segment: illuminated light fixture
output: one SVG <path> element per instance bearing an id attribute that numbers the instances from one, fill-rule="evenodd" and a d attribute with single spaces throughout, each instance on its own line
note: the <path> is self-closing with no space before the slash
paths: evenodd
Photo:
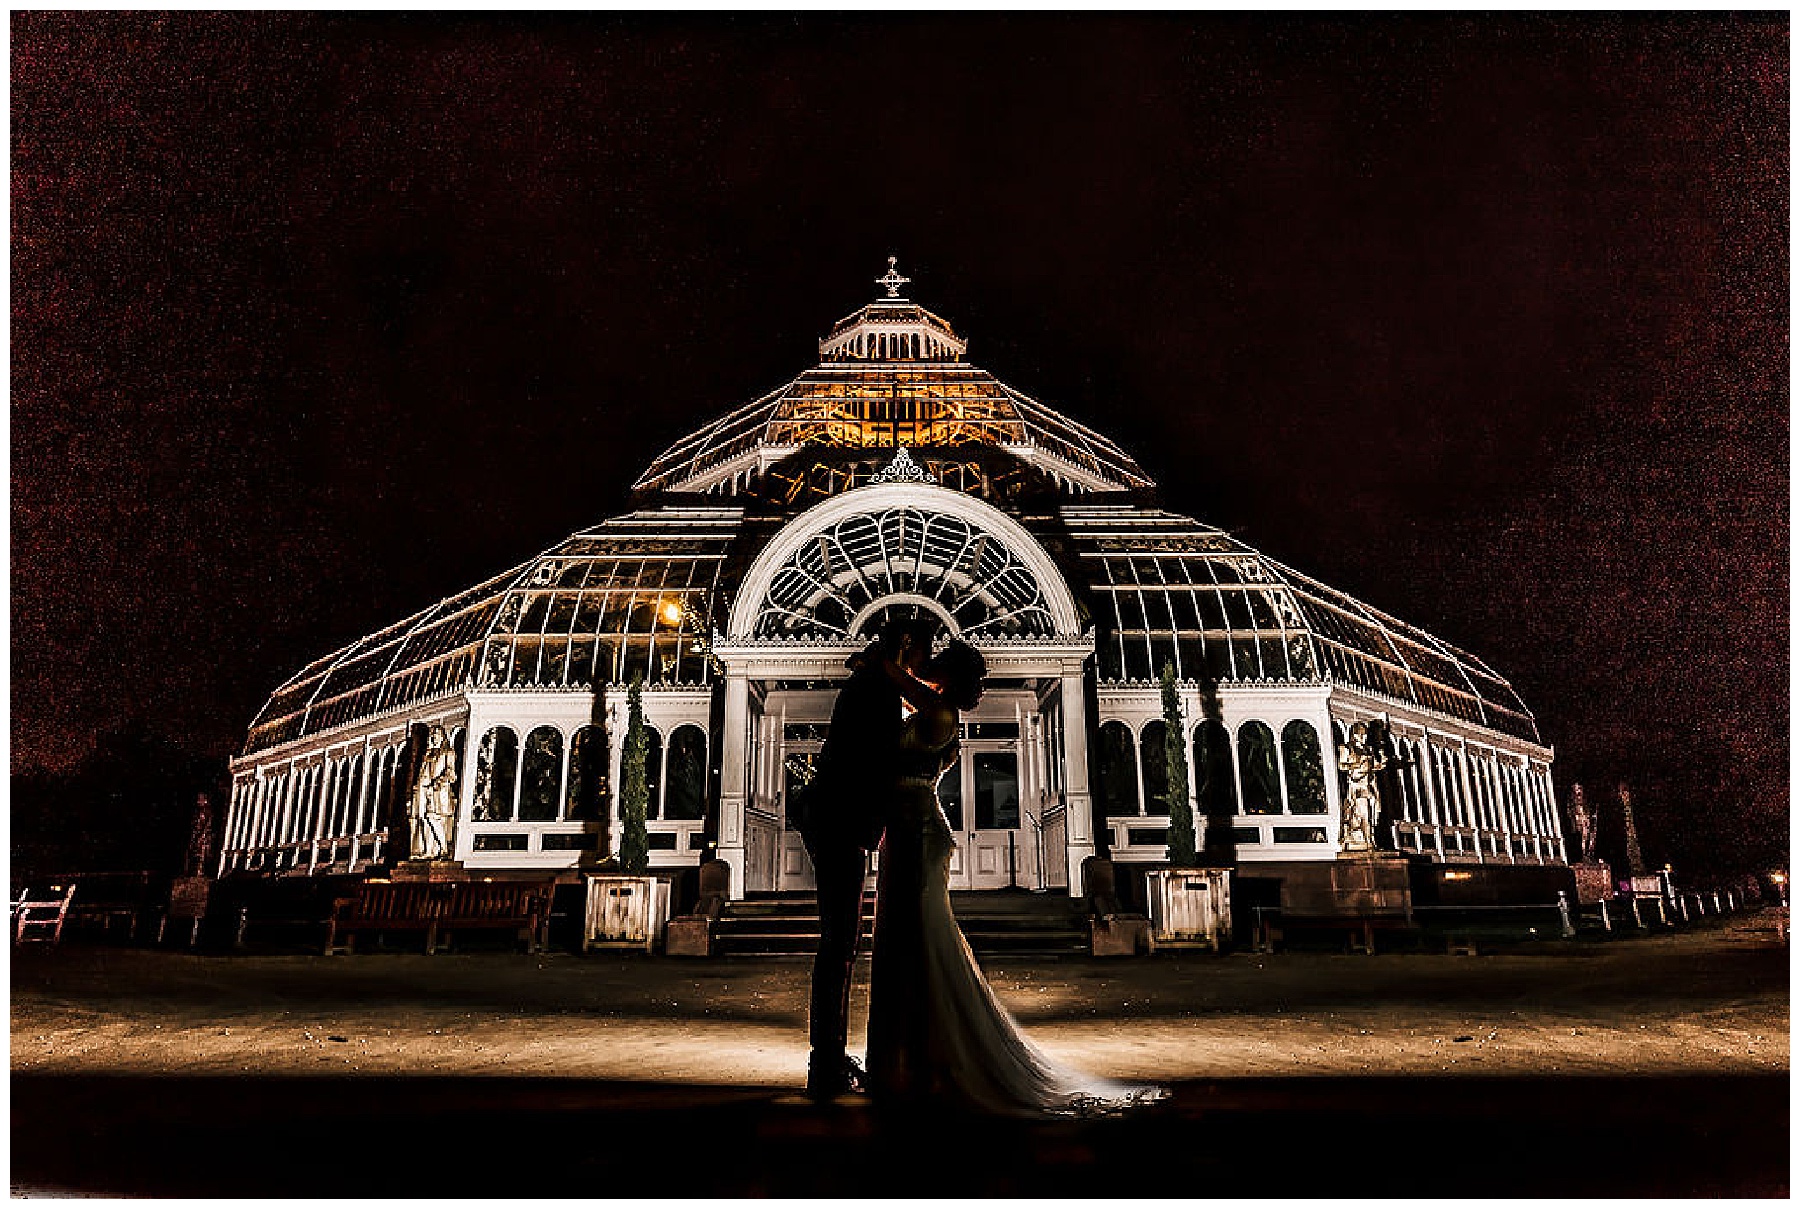
<path id="1" fill-rule="evenodd" d="M 1472 876 L 1470 872 L 1459 870 L 1448 870 L 1443 873 L 1443 879 L 1447 881 L 1456 881 L 1469 880 Z"/>
<path id="2" fill-rule="evenodd" d="M 682 605 L 677 601 L 667 601 L 660 608 L 659 612 L 663 621 L 670 625 L 678 625 L 683 616 Z"/>
<path id="3" fill-rule="evenodd" d="M 1778 871 L 1771 874 L 1771 880 L 1777 884 L 1784 884 L 1787 880 L 1787 874 Z"/>

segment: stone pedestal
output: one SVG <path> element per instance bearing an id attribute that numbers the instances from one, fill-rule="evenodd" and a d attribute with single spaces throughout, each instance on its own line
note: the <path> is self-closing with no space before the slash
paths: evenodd
<path id="1" fill-rule="evenodd" d="M 707 957 L 712 956 L 712 919 L 702 915 L 690 915 L 673 918 L 667 924 L 665 934 L 665 952 L 668 956 Z"/>
<path id="2" fill-rule="evenodd" d="M 1615 894 L 1610 867 L 1606 862 L 1577 862 L 1569 867 L 1575 878 L 1576 896 L 1578 903 L 1585 905 L 1593 905 L 1612 899 Z"/>
<path id="3" fill-rule="evenodd" d="M 1090 942 L 1091 954 L 1096 957 L 1121 956 L 1128 957 L 1152 952 L 1151 922 L 1143 915 L 1093 916 L 1090 921 Z"/>
<path id="4" fill-rule="evenodd" d="M 451 882 L 469 880 L 466 868 L 462 862 L 451 860 L 408 860 L 399 862 L 392 869 L 390 877 L 393 882 Z"/>
<path id="5" fill-rule="evenodd" d="M 207 911 L 212 880 L 203 876 L 173 878 L 171 883 L 169 902 L 163 923 L 164 929 L 169 921 L 182 921 L 188 924 L 187 944 L 191 947 L 197 942 L 200 924 Z M 159 928 L 158 941 L 163 938 L 163 929 Z"/>

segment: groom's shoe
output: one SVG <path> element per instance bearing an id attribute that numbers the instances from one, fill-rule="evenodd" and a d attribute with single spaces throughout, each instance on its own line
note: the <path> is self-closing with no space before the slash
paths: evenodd
<path id="1" fill-rule="evenodd" d="M 816 1101 L 827 1101 L 851 1094 L 859 1094 L 866 1091 L 866 1079 L 862 1068 L 854 1059 L 847 1056 L 825 1059 L 815 1054 L 809 1062 L 806 1095 Z"/>

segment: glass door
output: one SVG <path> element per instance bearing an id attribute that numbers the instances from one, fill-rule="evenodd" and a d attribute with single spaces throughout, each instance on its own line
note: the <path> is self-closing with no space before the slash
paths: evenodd
<path id="1" fill-rule="evenodd" d="M 946 771 L 937 788 L 956 846 L 951 862 L 950 887 L 969 891 L 1032 885 L 1021 829 L 1019 767 L 1014 743 L 966 742 L 956 765 Z"/>

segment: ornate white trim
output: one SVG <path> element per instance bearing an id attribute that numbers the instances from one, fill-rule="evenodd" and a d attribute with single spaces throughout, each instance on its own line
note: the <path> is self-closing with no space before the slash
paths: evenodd
<path id="1" fill-rule="evenodd" d="M 1002 543 L 1036 580 L 1056 631 L 1070 635 L 1080 631 L 1079 617 L 1072 594 L 1060 570 L 1036 539 L 1016 520 L 986 502 L 966 494 L 930 484 L 909 482 L 864 486 L 830 498 L 794 518 L 764 547 L 743 579 L 729 619 L 730 644 L 739 646 L 753 630 L 775 575 L 800 546 L 849 516 L 909 506 L 956 517 L 985 530 Z"/>
<path id="2" fill-rule="evenodd" d="M 871 478 L 868 485 L 875 486 L 889 483 L 912 482 L 931 484 L 936 482 L 935 477 L 914 462 L 905 446 L 899 446 L 887 466 Z"/>

